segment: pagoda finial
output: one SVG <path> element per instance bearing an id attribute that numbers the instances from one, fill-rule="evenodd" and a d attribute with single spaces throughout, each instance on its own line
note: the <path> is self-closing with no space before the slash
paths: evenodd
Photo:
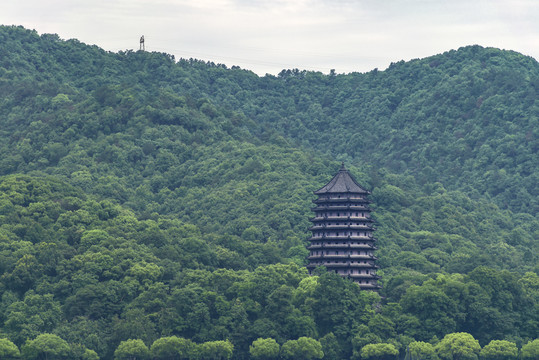
<path id="1" fill-rule="evenodd" d="M 340 171 L 346 171 L 346 169 L 344 163 L 344 162 L 341 163 L 341 167 Z"/>

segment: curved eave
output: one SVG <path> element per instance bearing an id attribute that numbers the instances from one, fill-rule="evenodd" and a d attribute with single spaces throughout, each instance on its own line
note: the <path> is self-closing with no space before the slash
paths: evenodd
<path id="1" fill-rule="evenodd" d="M 328 261 L 334 260 L 347 261 L 350 266 L 350 261 L 376 261 L 378 258 L 373 255 L 356 255 L 344 254 L 340 255 L 330 254 L 322 254 L 318 255 L 310 255 L 306 258 L 309 260 L 313 260 Z"/>
<path id="2" fill-rule="evenodd" d="M 312 236 L 307 240 L 310 241 L 324 242 L 337 241 L 348 241 L 346 242 L 355 241 L 368 241 L 373 242 L 378 241 L 376 237 L 361 236 L 353 235 L 345 235 L 343 236 L 319 236 L 321 237 Z"/>
<path id="3" fill-rule="evenodd" d="M 329 216 L 327 217 L 313 217 L 308 220 L 311 222 L 320 222 L 341 221 L 350 221 L 361 222 L 370 223 L 374 222 L 373 218 L 349 216 L 348 217 L 340 216 Z"/>
<path id="4" fill-rule="evenodd" d="M 366 225 L 327 225 L 323 223 L 323 224 L 319 225 L 315 225 L 311 226 L 308 230 L 312 231 L 317 230 L 365 230 L 374 231 L 375 229 L 374 227 L 364 224 Z"/>
<path id="5" fill-rule="evenodd" d="M 313 192 L 317 195 L 330 193 L 335 194 L 370 194 L 370 192 L 363 188 L 354 178 L 350 173 L 344 166 L 343 163 L 339 171 L 326 185 L 319 189 Z"/>
<path id="6" fill-rule="evenodd" d="M 330 211 L 345 211 L 349 210 L 354 211 L 366 211 L 370 212 L 371 210 L 368 206 L 368 205 L 351 204 L 345 205 L 321 205 L 318 203 L 317 207 L 313 207 L 312 206 L 311 211 L 315 212 Z M 316 203 L 316 200 L 312 201 Z M 367 202 L 369 201 L 364 201 Z"/>
<path id="7" fill-rule="evenodd" d="M 330 199 L 316 199 L 311 201 L 316 204 L 343 203 L 343 202 L 352 203 L 367 204 L 372 203 L 372 201 L 368 199 L 364 198 L 355 198 L 346 196 L 346 197 Z M 355 205 L 350 205 L 353 206 Z"/>
<path id="8" fill-rule="evenodd" d="M 375 250 L 379 249 L 372 243 L 364 244 L 352 244 L 348 243 L 344 244 L 326 244 L 328 243 L 321 244 L 315 243 L 311 243 L 311 245 L 307 246 L 307 249 L 312 250 L 322 250 L 329 249 L 346 250 L 350 249 L 371 250 Z"/>
<path id="9" fill-rule="evenodd" d="M 350 278 L 365 279 L 371 279 L 378 280 L 382 278 L 378 275 L 374 274 L 350 274 L 346 276 L 349 276 Z"/>

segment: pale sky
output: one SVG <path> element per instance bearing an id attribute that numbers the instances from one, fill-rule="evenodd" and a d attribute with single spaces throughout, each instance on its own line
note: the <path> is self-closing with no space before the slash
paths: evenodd
<path id="1" fill-rule="evenodd" d="M 279 73 L 283 69 L 301 69 L 328 72 L 333 68 L 339 73 L 366 72 L 376 68 L 383 70 L 392 62 L 426 57 L 464 46 L 474 44 L 516 51 L 539 59 L 539 0 L 303 0 L 154 0 L 4 0 L 0 12 L 0 25 L 22 25 L 39 33 L 56 33 L 63 39 L 75 38 L 87 44 L 93 44 L 110 51 L 138 49 L 140 36 L 144 34 L 146 50 L 164 52 L 183 58 L 194 58 L 237 66 L 254 71 L 259 75 Z"/>

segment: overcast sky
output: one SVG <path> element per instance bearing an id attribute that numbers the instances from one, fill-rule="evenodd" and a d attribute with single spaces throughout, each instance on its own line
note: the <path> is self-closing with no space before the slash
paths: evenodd
<path id="1" fill-rule="evenodd" d="M 266 73 L 277 74 L 281 69 L 295 68 L 328 72 L 333 68 L 339 73 L 370 71 L 375 68 L 384 69 L 392 62 L 425 57 L 464 46 L 476 44 L 518 51 L 539 60 L 539 0 L 299 0 L 26 0 L 5 0 L 0 9 L 0 23 L 6 25 L 22 25 L 41 33 L 55 33 L 64 39 L 76 38 L 87 44 L 94 44 L 111 51 L 138 49 L 140 36 L 144 34 L 146 50 L 164 52 L 185 58 L 191 57 L 231 66 L 236 65 L 262 75 Z"/>

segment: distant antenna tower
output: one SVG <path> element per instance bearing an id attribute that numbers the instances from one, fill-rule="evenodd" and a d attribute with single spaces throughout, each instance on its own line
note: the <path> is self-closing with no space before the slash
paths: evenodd
<path id="1" fill-rule="evenodd" d="M 145 44 L 144 35 L 142 35 L 140 39 L 140 46 L 139 50 L 145 51 Z"/>

